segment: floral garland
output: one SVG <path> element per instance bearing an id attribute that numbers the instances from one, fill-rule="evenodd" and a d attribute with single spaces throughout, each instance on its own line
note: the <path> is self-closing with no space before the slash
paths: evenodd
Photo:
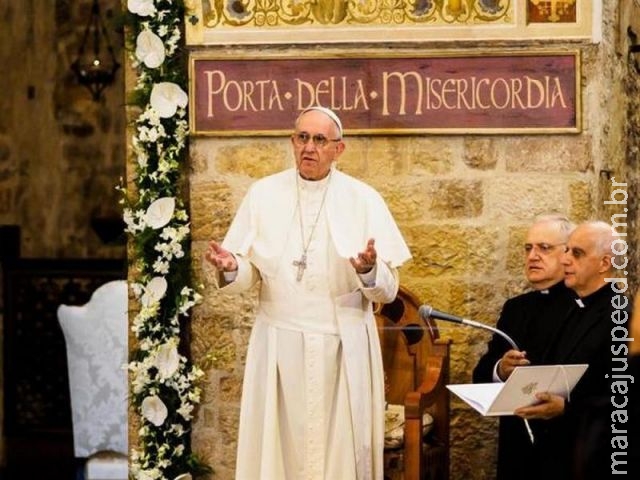
<path id="1" fill-rule="evenodd" d="M 134 189 L 130 194 L 121 184 L 123 215 L 132 248 L 132 269 L 138 274 L 131 287 L 140 307 L 132 323 L 132 329 L 138 341 L 129 363 L 132 408 L 139 417 L 138 446 L 131 450 L 129 475 L 138 480 L 174 479 L 191 480 L 192 474 L 208 470 L 198 463 L 190 451 L 190 426 L 194 409 L 200 402 L 201 390 L 197 383 L 204 373 L 180 353 L 180 321 L 202 297 L 190 285 L 189 251 L 190 237 L 189 217 L 180 195 L 181 163 L 185 156 L 188 137 L 186 75 L 180 48 L 185 7 L 184 0 L 127 0 L 128 43 L 130 47 L 130 61 L 138 76 L 131 103 L 140 108 L 131 145 L 135 159 Z"/>

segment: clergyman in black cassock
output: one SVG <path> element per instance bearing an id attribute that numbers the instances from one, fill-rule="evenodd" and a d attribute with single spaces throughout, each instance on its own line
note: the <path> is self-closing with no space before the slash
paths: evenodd
<path id="1" fill-rule="evenodd" d="M 559 480 L 599 480 L 611 477 L 612 434 L 611 425 L 614 407 L 612 403 L 612 376 L 620 365 L 614 350 L 620 343 L 613 336 L 613 327 L 628 326 L 628 304 L 615 281 L 612 246 L 615 239 L 611 226 L 604 222 L 587 222 L 578 226 L 570 235 L 563 261 L 566 285 L 579 295 L 575 305 L 551 340 L 541 359 L 541 364 L 588 364 L 588 368 L 567 399 L 547 392 L 536 393 L 539 404 L 518 408 L 514 413 L 530 422 L 535 436 L 531 463 L 523 466 L 528 475 L 519 478 L 540 478 Z"/>
<path id="2" fill-rule="evenodd" d="M 504 304 L 496 327 L 508 334 L 518 345 L 520 351 L 516 351 L 500 336 L 495 334 L 488 344 L 487 352 L 480 359 L 473 372 L 473 381 L 478 384 L 506 380 L 515 366 L 541 363 L 549 341 L 558 329 L 574 304 L 575 293 L 564 285 L 564 267 L 562 261 L 566 244 L 574 226 L 566 217 L 559 215 L 548 215 L 537 218 L 527 232 L 524 247 L 524 274 L 534 290 L 509 299 Z M 523 479 L 533 459 L 533 447 L 523 420 L 513 416 L 500 417 L 497 475 L 500 480 Z"/>
<path id="3" fill-rule="evenodd" d="M 575 305 L 575 294 L 560 281 L 548 289 L 531 291 L 510 299 L 505 302 L 496 327 L 508 334 L 533 364 L 543 364 L 543 355 L 548 346 L 550 340 L 566 318 L 569 312 Z M 527 472 L 535 458 L 533 445 L 527 432 L 523 419 L 515 416 L 501 416 L 499 422 L 497 480 L 526 479 Z M 482 356 L 473 372 L 473 383 L 489 383 L 494 381 L 493 377 L 495 365 L 511 347 L 501 336 L 494 335 L 489 343 L 487 352 Z"/>

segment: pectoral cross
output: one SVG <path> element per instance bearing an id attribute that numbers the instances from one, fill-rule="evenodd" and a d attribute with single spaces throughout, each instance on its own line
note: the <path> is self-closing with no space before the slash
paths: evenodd
<path id="1" fill-rule="evenodd" d="M 299 270 L 297 270 L 296 281 L 301 281 L 305 269 L 306 269 L 307 265 L 306 260 L 307 258 L 306 253 L 303 253 L 300 258 L 299 260 L 295 260 L 291 263 Z"/>

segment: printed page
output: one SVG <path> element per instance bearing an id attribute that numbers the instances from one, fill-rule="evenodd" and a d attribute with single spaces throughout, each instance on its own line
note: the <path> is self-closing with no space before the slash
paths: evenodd
<path id="1" fill-rule="evenodd" d="M 504 384 L 499 382 L 495 383 L 462 384 L 452 385 L 448 385 L 447 388 L 483 415 L 486 415 L 488 410 L 501 390 Z"/>

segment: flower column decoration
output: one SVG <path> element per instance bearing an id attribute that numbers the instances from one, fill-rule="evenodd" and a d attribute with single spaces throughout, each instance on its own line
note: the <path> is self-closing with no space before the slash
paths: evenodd
<path id="1" fill-rule="evenodd" d="M 137 276 L 131 286 L 140 307 L 132 323 L 132 329 L 138 341 L 129 363 L 132 407 L 140 418 L 139 443 L 131 452 L 131 477 L 140 480 L 170 479 L 185 480 L 202 468 L 190 452 L 189 436 L 193 410 L 200 401 L 199 379 L 204 373 L 180 353 L 180 321 L 200 299 L 200 295 L 190 285 L 189 251 L 190 237 L 189 217 L 180 195 L 181 161 L 185 158 L 188 131 L 187 112 L 186 76 L 180 48 L 185 5 L 181 0 L 127 0 L 128 42 L 131 47 L 130 61 L 137 75 L 132 101 L 140 110 L 131 142 L 135 159 L 134 192 L 129 192 L 122 187 L 125 223 L 132 246 L 132 267 Z"/>

